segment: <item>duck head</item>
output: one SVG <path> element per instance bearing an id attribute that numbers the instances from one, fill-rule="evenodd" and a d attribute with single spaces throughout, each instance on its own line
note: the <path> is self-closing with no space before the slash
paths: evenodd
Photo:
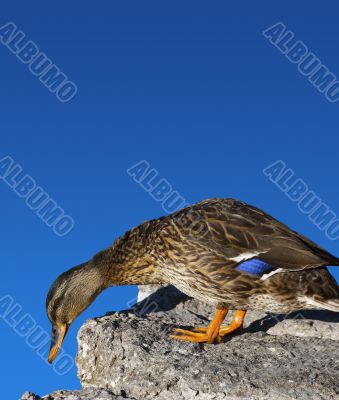
<path id="1" fill-rule="evenodd" d="M 46 309 L 47 315 L 52 325 L 52 338 L 48 360 L 51 364 L 56 357 L 60 349 L 69 327 L 79 314 L 83 312 L 93 301 L 96 297 L 106 286 L 102 275 L 96 266 L 90 262 L 82 264 L 67 271 L 60 275 L 54 282 L 49 290 L 46 301 Z"/>

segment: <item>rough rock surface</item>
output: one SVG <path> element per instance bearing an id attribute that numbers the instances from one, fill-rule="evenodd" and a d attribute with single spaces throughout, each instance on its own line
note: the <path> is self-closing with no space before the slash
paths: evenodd
<path id="1" fill-rule="evenodd" d="M 172 287 L 161 288 L 130 310 L 111 314 L 87 321 L 78 332 L 79 349 L 77 357 L 78 375 L 84 389 L 79 392 L 58 392 L 43 398 L 48 400 L 109 399 L 208 400 L 265 399 L 269 400 L 304 399 L 326 400 L 339 398 L 339 314 L 328 312 L 309 312 L 275 316 L 255 313 L 248 313 L 244 330 L 239 334 L 224 338 L 223 343 L 218 345 L 195 344 L 171 340 L 169 336 L 175 327 L 207 326 L 213 310 L 204 304 L 188 298 Z M 35 400 L 41 398 L 25 395 L 24 400 Z"/>
<path id="2" fill-rule="evenodd" d="M 20 400 L 88 400 L 86 399 L 95 400 L 129 400 L 127 397 L 117 396 L 110 392 L 102 389 L 91 388 L 87 388 L 82 390 L 76 391 L 57 391 L 49 395 L 42 397 L 36 395 L 30 392 L 26 392 L 21 398 Z"/>

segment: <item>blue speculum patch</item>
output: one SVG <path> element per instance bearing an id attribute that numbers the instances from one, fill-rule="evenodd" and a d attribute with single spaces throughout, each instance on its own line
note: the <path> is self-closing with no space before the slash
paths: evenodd
<path id="1" fill-rule="evenodd" d="M 236 270 L 248 273 L 253 275 L 260 276 L 261 276 L 269 272 L 275 268 L 272 265 L 265 262 L 259 259 L 255 258 L 253 259 L 247 260 L 240 263 L 236 268 Z"/>

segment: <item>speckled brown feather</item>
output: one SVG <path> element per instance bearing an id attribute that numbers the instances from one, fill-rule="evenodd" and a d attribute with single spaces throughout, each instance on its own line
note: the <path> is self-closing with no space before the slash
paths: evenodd
<path id="1" fill-rule="evenodd" d="M 326 298 L 339 298 L 338 287 L 323 266 L 339 264 L 338 259 L 305 237 L 291 230 L 286 226 L 262 211 L 254 207 L 233 199 L 210 199 L 199 203 L 168 216 L 147 222 L 133 229 L 117 240 L 111 249 L 112 257 L 111 265 L 115 266 L 112 273 L 113 281 L 123 284 L 171 283 L 187 294 L 198 299 L 221 306 L 244 309 L 261 309 L 269 311 L 281 312 L 311 307 L 302 299 L 306 296 Z M 239 262 L 235 260 L 245 253 L 253 253 L 259 258 L 277 268 L 281 268 L 281 272 L 264 281 L 259 278 L 235 269 Z"/>

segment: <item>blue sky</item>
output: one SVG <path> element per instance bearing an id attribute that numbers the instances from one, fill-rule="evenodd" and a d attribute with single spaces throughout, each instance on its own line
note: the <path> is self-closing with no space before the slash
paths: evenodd
<path id="1" fill-rule="evenodd" d="M 51 331 L 45 312 L 45 297 L 51 283 L 61 272 L 90 258 L 131 227 L 164 214 L 161 202 L 157 201 L 128 175 L 127 169 L 143 159 L 189 203 L 212 197 L 236 197 L 258 206 L 339 256 L 338 240 L 332 240 L 310 220 L 284 192 L 262 172 L 265 167 L 279 159 L 320 198 L 335 215 L 339 214 L 337 190 L 338 174 L 338 102 L 331 103 L 299 71 L 261 32 L 280 21 L 319 58 L 329 71 L 339 76 L 337 5 L 320 7 L 319 3 L 289 1 L 282 3 L 242 1 L 234 4 L 218 1 L 212 2 L 110 2 L 71 4 L 62 0 L 52 6 L 40 1 L 29 4 L 16 2 L 8 3 L 2 8 L 0 26 L 12 21 L 79 89 L 69 102 L 61 102 L 4 44 L 0 44 L 1 70 L 1 159 L 8 155 L 74 220 L 74 227 L 68 235 L 58 236 L 4 181 L 0 182 L 1 298 L 9 296 L 22 308 L 21 315 L 30 314 L 38 328 Z M 42 395 L 57 389 L 80 387 L 74 368 L 64 376 L 56 374 L 6 321 L 1 320 L 1 357 L 7 376 L 3 397 L 16 399 L 27 389 Z M 65 353 L 76 355 L 76 333 L 83 322 L 90 317 L 125 308 L 137 296 L 134 286 L 108 289 L 72 326 L 64 344 Z"/>

